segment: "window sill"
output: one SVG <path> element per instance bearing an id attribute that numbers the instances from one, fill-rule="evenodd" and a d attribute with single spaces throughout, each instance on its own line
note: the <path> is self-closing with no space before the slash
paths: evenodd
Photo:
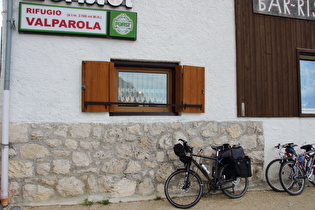
<path id="1" fill-rule="evenodd" d="M 176 112 L 111 112 L 110 111 L 109 116 L 179 116 L 180 114 Z"/>

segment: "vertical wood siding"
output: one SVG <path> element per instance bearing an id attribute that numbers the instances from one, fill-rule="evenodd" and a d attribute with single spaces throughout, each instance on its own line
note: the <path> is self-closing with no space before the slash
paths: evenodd
<path id="1" fill-rule="evenodd" d="M 297 48 L 315 49 L 315 21 L 287 18 L 257 14 L 253 13 L 253 0 L 235 0 L 236 43 L 237 63 L 237 94 L 238 116 L 255 117 L 295 117 L 299 116 L 298 64 L 297 58 Z M 244 109 L 242 115 L 242 103 L 245 103 L 245 116 Z"/>

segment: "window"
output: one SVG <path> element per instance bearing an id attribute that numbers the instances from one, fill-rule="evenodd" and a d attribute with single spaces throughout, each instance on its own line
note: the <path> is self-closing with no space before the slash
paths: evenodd
<path id="1" fill-rule="evenodd" d="M 300 51 L 299 54 L 299 66 L 300 88 L 300 114 L 305 116 L 310 115 L 314 116 L 315 112 L 315 52 L 305 51 Z"/>
<path id="2" fill-rule="evenodd" d="M 113 81 L 113 95 L 112 100 L 123 104 L 113 105 L 112 112 L 173 112 L 174 107 L 163 105 L 166 104 L 171 104 L 174 102 L 172 93 L 174 92 L 172 74 L 173 73 L 172 69 L 164 68 L 150 68 L 128 67 L 116 67 L 114 73 L 119 77 Z"/>
<path id="3" fill-rule="evenodd" d="M 138 62 L 115 60 L 111 62 L 97 61 L 82 61 L 82 112 L 108 112 L 112 115 L 174 115 L 180 112 L 204 113 L 204 68 L 192 66 L 180 66 L 176 63 L 162 63 Z"/>
<path id="4" fill-rule="evenodd" d="M 136 103 L 161 104 L 167 104 L 169 100 L 168 101 L 169 95 L 168 87 L 172 85 L 168 85 L 169 81 L 168 78 L 171 76 L 168 71 L 164 72 L 130 72 L 126 70 L 124 71 L 119 71 L 118 74 L 119 79 L 118 92 L 118 102 Z M 152 106 L 151 104 L 147 106 Z"/>

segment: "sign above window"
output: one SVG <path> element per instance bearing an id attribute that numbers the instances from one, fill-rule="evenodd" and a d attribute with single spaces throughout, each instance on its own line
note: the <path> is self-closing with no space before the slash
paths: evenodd
<path id="1" fill-rule="evenodd" d="M 24 32 L 35 32 L 46 33 L 81 34 L 103 36 L 107 36 L 107 11 L 105 10 L 88 9 L 76 8 L 62 7 L 43 5 L 20 3 L 20 12 L 19 31 Z"/>
<path id="2" fill-rule="evenodd" d="M 293 18 L 300 19 L 315 20 L 315 0 L 253 0 L 253 9 L 254 13 L 257 13 L 277 16 Z"/>
<path id="3" fill-rule="evenodd" d="M 19 32 L 46 33 L 83 35 L 118 38 L 131 39 L 136 40 L 136 32 L 137 14 L 133 12 L 126 12 L 112 11 L 97 9 L 68 7 L 25 3 L 20 2 L 19 25 Z M 108 28 L 111 30 L 108 33 Z M 107 19 L 109 15 L 110 19 Z"/>

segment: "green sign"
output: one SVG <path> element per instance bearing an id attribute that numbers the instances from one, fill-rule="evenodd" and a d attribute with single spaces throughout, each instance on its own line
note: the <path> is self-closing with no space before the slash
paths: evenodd
<path id="1" fill-rule="evenodd" d="M 109 32 L 109 36 L 114 38 L 116 37 L 117 38 L 136 39 L 137 25 L 137 13 L 131 12 L 114 11 L 110 11 L 110 16 L 109 20 L 110 22 L 109 26 L 110 26 Z"/>
<path id="2" fill-rule="evenodd" d="M 68 34 L 72 34 L 104 37 L 109 38 L 118 38 L 123 39 L 136 40 L 137 24 L 137 13 L 133 12 L 112 11 L 106 10 L 81 8 L 57 6 L 53 5 L 35 4 L 20 2 L 19 23 L 19 32 L 40 33 Z"/>

